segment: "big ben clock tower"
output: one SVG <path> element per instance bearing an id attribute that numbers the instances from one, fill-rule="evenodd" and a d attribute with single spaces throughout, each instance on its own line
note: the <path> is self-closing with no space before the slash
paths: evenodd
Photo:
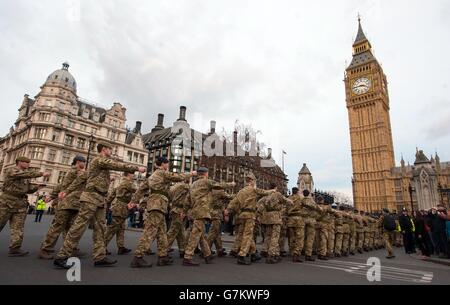
<path id="1" fill-rule="evenodd" d="M 346 70 L 345 82 L 346 96 L 346 102 L 348 111 L 350 130 L 353 176 L 353 193 L 355 208 L 366 211 L 378 211 L 386 207 L 392 210 L 395 209 L 394 184 L 390 174 L 395 164 L 393 144 L 389 111 L 389 98 L 387 80 L 382 68 L 372 53 L 372 47 L 363 31 L 360 18 L 358 18 L 359 24 L 357 36 L 353 46 L 353 60 Z"/>

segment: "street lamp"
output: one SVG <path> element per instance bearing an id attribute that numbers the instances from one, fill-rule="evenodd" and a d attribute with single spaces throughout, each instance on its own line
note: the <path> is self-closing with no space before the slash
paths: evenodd
<path id="1" fill-rule="evenodd" d="M 411 209 L 411 213 L 413 213 L 414 210 L 413 205 L 413 198 L 412 196 L 413 188 L 411 184 L 412 183 L 409 183 L 408 190 L 409 190 L 410 198 Z"/>
<path id="2" fill-rule="evenodd" d="M 88 151 L 86 163 L 86 168 L 87 170 L 88 166 L 90 158 L 90 154 L 92 147 L 92 143 L 94 139 L 94 138 L 92 131 L 91 134 L 89 138 L 88 149 Z"/>

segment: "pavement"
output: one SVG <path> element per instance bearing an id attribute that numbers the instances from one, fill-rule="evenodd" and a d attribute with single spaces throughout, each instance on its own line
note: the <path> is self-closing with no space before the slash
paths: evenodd
<path id="1" fill-rule="evenodd" d="M 345 258 L 303 263 L 293 263 L 286 257 L 280 264 L 269 265 L 262 262 L 246 266 L 237 265 L 233 257 L 215 258 L 212 265 L 205 265 L 199 257 L 195 259 L 203 263 L 198 267 L 182 267 L 182 260 L 178 258 L 178 250 L 174 251 L 175 262 L 172 266 L 156 267 L 156 256 L 149 256 L 145 258 L 155 265 L 148 269 L 133 269 L 129 267 L 133 255 L 117 256 L 114 239 L 108 249 L 114 253 L 110 257 L 119 261 L 115 267 L 103 268 L 95 268 L 90 257 L 81 259 L 81 281 L 76 283 L 67 281 L 67 271 L 53 268 L 52 261 L 41 260 L 37 258 L 38 249 L 47 231 L 53 216 L 44 215 L 41 223 L 34 223 L 34 215 L 28 215 L 26 223 L 23 249 L 30 251 L 30 256 L 19 258 L 8 258 L 9 229 L 7 226 L 0 234 L 0 285 L 19 284 L 156 284 L 179 285 L 185 284 L 202 285 L 220 284 L 225 285 L 278 285 L 282 284 L 293 285 L 305 284 L 352 285 L 428 285 L 432 284 L 447 285 L 450 281 L 450 266 L 422 260 L 417 256 L 404 254 L 403 249 L 395 248 L 397 258 L 387 261 L 385 251 L 381 250 Z M 380 281 L 369 282 L 367 275 L 369 270 L 370 275 L 375 268 L 368 263 L 368 259 L 380 261 Z M 92 253 L 92 230 L 87 230 L 80 243 L 80 248 L 87 253 Z M 126 230 L 125 235 L 127 247 L 135 249 L 141 232 Z M 225 241 L 224 246 L 229 250 L 233 239 L 226 234 L 223 236 Z M 58 241 L 57 250 L 62 242 Z M 152 251 L 156 251 L 155 243 Z"/>

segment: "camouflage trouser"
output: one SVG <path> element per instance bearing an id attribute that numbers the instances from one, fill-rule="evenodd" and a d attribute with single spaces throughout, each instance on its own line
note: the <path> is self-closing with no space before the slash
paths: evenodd
<path id="1" fill-rule="evenodd" d="M 343 237 L 341 253 L 347 253 L 349 252 L 350 244 L 350 225 L 348 224 L 343 224 Z"/>
<path id="2" fill-rule="evenodd" d="M 319 255 L 326 256 L 327 254 L 328 247 L 329 233 L 329 226 L 331 226 L 327 223 L 325 223 L 319 222 L 319 229 L 318 252 Z"/>
<path id="3" fill-rule="evenodd" d="M 259 223 L 255 222 L 255 225 L 253 231 L 253 238 L 256 245 L 257 241 L 258 236 L 260 236 L 262 231 L 262 225 Z"/>
<path id="4" fill-rule="evenodd" d="M 367 227 L 364 230 L 364 242 L 363 246 L 364 248 L 368 248 L 369 246 L 370 240 L 371 236 L 370 238 L 370 232 Z"/>
<path id="5" fill-rule="evenodd" d="M 221 235 L 221 220 L 219 219 L 214 219 L 211 221 L 211 225 L 207 236 L 207 241 L 210 248 L 211 249 L 213 244 L 214 244 L 217 251 L 221 251 L 223 249 Z"/>
<path id="6" fill-rule="evenodd" d="M 166 257 L 168 250 L 168 245 L 166 231 L 166 224 L 165 215 L 159 211 L 154 210 L 149 212 L 145 221 L 144 229 L 139 241 L 137 248 L 133 254 L 137 257 L 143 257 L 146 251 L 150 249 L 151 245 L 156 238 L 157 242 L 157 249 L 159 257 Z"/>
<path id="7" fill-rule="evenodd" d="M 279 244 L 279 248 L 280 252 L 285 252 L 285 248 L 287 233 L 287 225 L 285 221 L 283 221 L 283 223 L 280 227 Z"/>
<path id="8" fill-rule="evenodd" d="M 311 256 L 313 251 L 313 246 L 316 234 L 316 219 L 307 217 L 303 220 L 305 220 L 305 255 L 307 256 Z"/>
<path id="9" fill-rule="evenodd" d="M 54 218 L 44 240 L 41 245 L 41 250 L 45 251 L 49 251 L 53 249 L 61 233 L 68 232 L 70 228 L 73 224 L 78 213 L 78 210 L 58 209 L 55 214 Z"/>
<path id="10" fill-rule="evenodd" d="M 17 249 L 21 247 L 23 241 L 25 220 L 27 215 L 26 213 L 26 209 L 12 210 L 0 203 L 0 233 L 8 221 L 10 225 L 10 234 L 11 236 L 9 249 Z"/>
<path id="11" fill-rule="evenodd" d="M 350 241 L 349 250 L 351 253 L 355 253 L 356 251 L 356 242 L 357 238 L 356 231 L 356 226 L 354 224 L 350 224 L 349 226 L 350 230 Z"/>
<path id="12" fill-rule="evenodd" d="M 242 241 L 243 232 L 243 228 L 242 224 L 236 224 L 235 227 L 235 239 L 231 251 L 233 251 L 236 253 L 238 253 L 240 249 Z"/>
<path id="13" fill-rule="evenodd" d="M 343 237 L 343 225 L 338 225 L 340 226 L 336 226 L 335 240 L 335 244 L 334 253 L 340 255 L 341 255 L 342 251 Z"/>
<path id="14" fill-rule="evenodd" d="M 374 231 L 370 231 L 369 234 L 369 245 L 368 243 L 369 248 L 373 248 L 375 245 L 375 233 Z"/>
<path id="15" fill-rule="evenodd" d="M 388 253 L 388 255 L 394 255 L 394 254 L 393 250 L 392 245 L 395 240 L 395 236 L 394 232 L 383 232 L 383 238 L 385 247 Z"/>
<path id="16" fill-rule="evenodd" d="M 280 255 L 279 241 L 280 239 L 281 225 L 273 224 L 271 225 L 267 225 L 266 228 L 266 235 L 264 245 L 265 250 L 267 251 L 269 257 L 270 256 L 275 257 Z"/>
<path id="17" fill-rule="evenodd" d="M 184 259 L 190 260 L 193 258 L 195 249 L 199 243 L 204 257 L 208 257 L 212 254 L 205 236 L 205 225 L 206 219 L 195 219 L 192 226 L 192 230 L 189 236 L 185 251 Z"/>
<path id="18" fill-rule="evenodd" d="M 330 224 L 329 231 L 328 242 L 327 249 L 328 247 L 328 252 L 329 254 L 333 254 L 334 253 L 335 243 L 335 226 L 334 224 Z"/>
<path id="19" fill-rule="evenodd" d="M 357 229 L 356 232 L 356 249 L 358 250 L 362 250 L 364 242 L 364 233 L 361 229 Z"/>
<path id="20" fill-rule="evenodd" d="M 58 253 L 56 258 L 67 258 L 71 256 L 73 251 L 78 245 L 80 240 L 92 219 L 94 223 L 93 232 L 93 261 L 100 261 L 106 257 L 105 239 L 104 238 L 106 226 L 106 215 L 105 208 L 101 207 L 89 202 L 82 202 L 82 205 L 74 222 L 67 233 L 62 247 Z"/>
<path id="21" fill-rule="evenodd" d="M 110 242 L 114 236 L 116 236 L 116 240 L 117 248 L 124 248 L 124 239 L 125 225 L 126 217 L 117 216 L 113 216 L 110 225 L 107 226 L 105 237 L 105 246 L 107 247 Z"/>
<path id="22" fill-rule="evenodd" d="M 244 257 L 248 255 L 246 254 L 254 254 L 256 251 L 256 247 L 255 242 L 253 236 L 253 232 L 255 224 L 255 220 L 253 219 L 244 219 L 242 225 L 242 231 L 243 229 L 241 246 L 240 248 L 239 255 Z"/>
<path id="23" fill-rule="evenodd" d="M 305 225 L 303 224 L 302 226 L 296 227 L 289 227 L 289 235 L 292 241 L 292 247 L 291 254 L 300 256 L 302 252 L 304 247 L 305 235 Z"/>
<path id="24" fill-rule="evenodd" d="M 181 215 L 173 212 L 172 214 L 171 212 L 171 222 L 169 230 L 167 233 L 167 238 L 168 248 L 171 248 L 175 240 L 177 240 L 177 244 L 180 252 L 184 252 L 185 250 L 186 242 L 185 227 L 183 219 L 182 220 Z"/>

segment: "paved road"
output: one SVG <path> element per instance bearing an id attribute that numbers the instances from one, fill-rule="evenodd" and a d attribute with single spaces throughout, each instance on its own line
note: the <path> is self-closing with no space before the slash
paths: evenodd
<path id="1" fill-rule="evenodd" d="M 153 267 L 149 269 L 131 269 L 129 266 L 132 256 L 111 256 L 119 261 L 117 267 L 105 268 L 94 268 L 90 257 L 82 259 L 81 284 L 223 284 L 227 285 L 236 284 L 347 284 L 351 285 L 360 284 L 373 284 L 367 281 L 366 273 L 369 268 L 366 264 L 368 257 L 379 257 L 381 261 L 381 280 L 380 284 L 450 284 L 450 267 L 422 261 L 401 253 L 401 249 L 396 249 L 398 256 L 395 260 L 385 260 L 385 251 L 378 251 L 353 257 L 336 259 L 324 262 L 311 262 L 300 264 L 295 264 L 286 259 L 282 263 L 275 265 L 260 263 L 249 266 L 241 266 L 236 264 L 234 258 L 228 257 L 214 260 L 214 264 L 197 267 L 185 267 L 181 265 L 181 260 L 177 258 L 173 266 L 165 267 Z M 0 284 L 70 284 L 66 278 L 66 271 L 52 268 L 52 261 L 40 260 L 36 258 L 39 246 L 45 234 L 51 220 L 51 216 L 44 215 L 42 223 L 33 223 L 33 216 L 27 218 L 24 244 L 23 248 L 31 252 L 31 256 L 20 258 L 11 258 L 7 256 L 9 237 L 9 228 L 5 228 L 0 234 Z M 128 247 L 135 248 L 140 232 L 126 231 L 126 242 Z M 91 231 L 88 230 L 80 242 L 82 250 L 91 252 Z M 156 262 L 156 256 L 148 256 L 149 261 Z M 110 250 L 116 251 L 115 245 L 111 244 Z M 229 248 L 231 244 L 225 242 L 225 247 Z"/>

